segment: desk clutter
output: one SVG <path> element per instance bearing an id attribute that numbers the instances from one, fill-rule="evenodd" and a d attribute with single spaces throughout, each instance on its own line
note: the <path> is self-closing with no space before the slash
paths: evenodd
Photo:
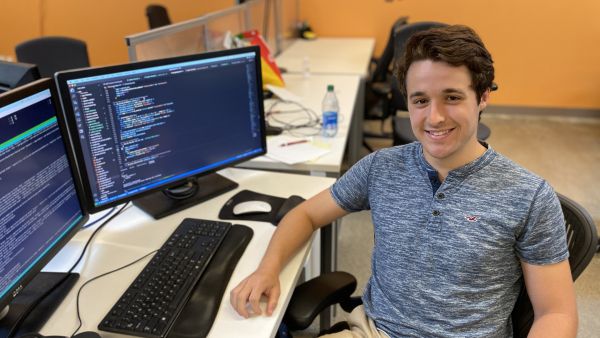
<path id="1" fill-rule="evenodd" d="M 314 160 L 330 152 L 327 144 L 323 142 L 319 143 L 310 138 L 299 138 L 282 135 L 267 138 L 267 152 L 266 156 L 271 159 L 282 162 L 289 165 Z"/>
<path id="2" fill-rule="evenodd" d="M 292 195 L 288 198 L 284 198 L 263 194 L 248 190 L 243 190 L 238 193 L 228 200 L 219 212 L 219 219 L 228 220 L 248 220 L 253 221 L 268 222 L 276 226 L 286 213 L 306 199 L 296 195 Z M 248 202 L 256 203 L 258 206 L 256 209 L 241 213 L 234 212 L 235 207 Z M 270 208 L 264 210 L 261 205 L 263 203 L 268 204 Z"/>

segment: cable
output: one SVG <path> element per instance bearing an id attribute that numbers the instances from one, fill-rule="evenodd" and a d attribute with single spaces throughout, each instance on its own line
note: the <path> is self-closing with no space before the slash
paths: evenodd
<path id="1" fill-rule="evenodd" d="M 266 116 L 267 120 L 278 123 L 276 125 L 294 136 L 308 136 L 319 135 L 321 128 L 321 122 L 318 115 L 311 109 L 306 107 L 301 104 L 296 102 L 276 99 L 267 111 Z M 299 109 L 279 111 L 275 111 L 275 107 L 280 104 L 290 104 L 299 107 Z M 289 119 L 283 120 L 277 118 L 277 115 L 288 115 L 297 114 L 300 113 L 304 113 L 305 114 L 290 120 Z M 302 132 L 301 129 L 308 129 L 308 132 Z"/>
<path id="2" fill-rule="evenodd" d="M 297 102 L 278 99 L 275 100 L 267 110 L 266 117 L 268 122 L 272 121 L 277 123 L 277 126 L 288 132 L 290 135 L 299 137 L 312 136 L 321 134 L 322 122 L 318 114 L 313 110 Z M 291 120 L 287 119 L 286 120 L 278 119 L 277 115 L 299 114 L 300 113 L 304 113 L 304 115 Z M 280 104 L 289 104 L 297 106 L 299 109 L 281 110 L 275 110 L 275 107 Z M 338 126 L 343 120 L 343 116 L 338 114 Z M 306 129 L 311 130 L 308 132 L 302 132 L 301 129 Z"/>
<path id="3" fill-rule="evenodd" d="M 31 313 L 45 298 L 66 281 L 69 276 L 76 267 L 80 262 L 84 256 L 87 249 L 92 240 L 99 231 L 101 229 L 113 219 L 124 211 L 128 207 L 130 203 L 128 202 L 119 209 L 117 213 L 113 214 L 110 218 L 105 221 L 97 228 L 94 231 L 90 237 L 87 241 L 80 255 L 76 261 L 66 273 L 64 277 L 55 284 L 52 288 L 48 290 L 37 299 L 25 310 L 23 315 L 17 320 L 15 324 L 10 330 L 7 336 L 9 338 L 15 334 L 19 327 L 27 318 Z"/>
<path id="4" fill-rule="evenodd" d="M 88 224 L 84 224 L 86 225 L 82 226 L 82 229 L 86 229 L 91 227 L 99 222 L 103 219 L 110 215 L 113 211 L 115 211 L 117 207 L 114 207 L 105 214 L 98 219 Z"/>
<path id="5" fill-rule="evenodd" d="M 76 311 L 77 315 L 78 325 L 74 332 L 71 335 L 72 338 L 80 329 L 82 325 L 82 322 L 80 310 L 80 296 L 82 291 L 85 286 L 94 281 L 98 279 L 113 273 L 117 272 L 133 265 L 153 254 L 159 250 L 155 250 L 125 265 L 110 271 L 101 274 L 88 280 L 83 284 L 82 284 L 77 293 L 76 300 Z"/>

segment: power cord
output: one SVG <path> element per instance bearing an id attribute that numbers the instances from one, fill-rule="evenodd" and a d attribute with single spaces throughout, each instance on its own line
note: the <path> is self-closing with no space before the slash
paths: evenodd
<path id="1" fill-rule="evenodd" d="M 83 324 L 80 311 L 80 296 L 82 291 L 85 286 L 94 281 L 108 275 L 119 271 L 129 267 L 141 261 L 151 255 L 157 252 L 159 250 L 155 250 L 125 265 L 107 272 L 101 274 L 88 280 L 82 284 L 77 293 L 76 300 L 76 311 L 77 315 L 78 325 L 74 332 L 70 335 L 72 337 L 77 334 Z"/>
<path id="2" fill-rule="evenodd" d="M 107 217 L 117 209 L 117 207 L 114 207 L 111 209 L 106 213 L 102 216 L 96 220 L 88 224 L 85 224 L 82 228 L 82 229 L 86 229 L 91 227 L 98 223 L 102 220 Z"/>
<path id="3" fill-rule="evenodd" d="M 117 216 L 123 212 L 131 203 L 127 202 L 118 211 L 105 221 L 97 228 L 94 231 L 90 237 L 87 241 L 80 255 L 76 261 L 67 272 L 64 277 L 60 280 L 52 288 L 48 290 L 37 299 L 26 309 L 24 313 L 16 322 L 10 330 L 7 336 L 8 338 L 12 337 L 17 331 L 20 326 L 27 318 L 36 307 L 49 295 L 56 289 L 66 281 L 70 273 L 74 272 L 73 271 L 80 262 L 84 256 L 87 249 L 93 239 L 99 231 L 107 224 Z"/>
<path id="4" fill-rule="evenodd" d="M 322 122 L 318 114 L 313 110 L 297 102 L 277 99 L 268 107 L 266 114 L 266 118 L 270 125 L 274 125 L 269 122 L 276 122 L 276 125 L 286 131 L 291 135 L 297 137 L 302 137 L 319 135 L 321 132 Z M 298 107 L 297 109 L 279 110 L 274 109 L 280 104 L 289 104 Z M 285 120 L 278 118 L 278 115 L 291 115 L 294 114 L 302 114 L 294 119 L 285 119 Z M 343 121 L 343 116 L 338 114 L 338 124 Z"/>
<path id="5" fill-rule="evenodd" d="M 268 124 L 274 125 L 270 122 L 276 122 L 276 125 L 294 136 L 311 136 L 320 134 L 321 124 L 319 116 L 312 110 L 296 102 L 276 99 L 267 110 L 266 116 Z M 287 110 L 275 110 L 276 107 L 281 104 L 289 104 L 297 106 L 299 109 Z M 294 114 L 302 114 L 294 119 L 279 119 L 277 115 L 291 115 Z"/>

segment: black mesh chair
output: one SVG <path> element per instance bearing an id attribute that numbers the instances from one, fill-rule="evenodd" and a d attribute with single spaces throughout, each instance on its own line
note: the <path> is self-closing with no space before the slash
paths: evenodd
<path id="1" fill-rule="evenodd" d="M 412 130 L 409 117 L 396 116 L 396 111 L 408 111 L 406 100 L 405 96 L 400 91 L 397 79 L 393 77 L 391 85 L 390 111 L 393 111 L 392 115 L 393 145 L 407 144 L 417 140 Z M 404 52 L 406 43 L 411 36 L 415 33 L 433 28 L 444 27 L 446 24 L 435 22 L 418 22 L 403 26 L 395 35 L 395 58 L 397 61 Z M 481 140 L 485 140 L 490 136 L 491 132 L 489 128 L 484 123 L 479 123 L 477 137 Z M 499 88 L 494 84 L 492 90 Z"/>
<path id="2" fill-rule="evenodd" d="M 0 93 L 10 90 L 34 81 L 40 78 L 40 75 L 37 66 L 33 64 L 13 62 L 4 61 L 0 60 Z"/>
<path id="3" fill-rule="evenodd" d="M 384 132 L 384 123 L 391 114 L 390 105 L 389 103 L 391 94 L 391 67 L 394 56 L 395 35 L 398 30 L 408 22 L 408 17 L 404 16 L 395 21 L 391 29 L 388 41 L 380 57 L 371 59 L 371 71 L 366 82 L 365 106 L 364 110 L 365 114 L 365 120 L 380 120 L 381 125 L 379 133 L 369 132 L 363 132 L 364 138 L 381 138 L 392 139 L 392 134 Z M 373 148 L 363 138 L 363 144 L 368 150 L 372 152 Z"/>
<path id="4" fill-rule="evenodd" d="M 164 6 L 160 5 L 153 4 L 146 7 L 146 15 L 148 20 L 149 28 L 152 29 L 172 24 L 167 11 L 167 10 Z"/>
<path id="5" fill-rule="evenodd" d="M 54 36 L 52 37 L 42 37 L 23 42 L 15 47 L 18 62 L 37 64 L 41 77 L 52 77 L 56 71 L 88 67 L 90 66 L 86 43 L 80 40 L 67 37 Z"/>
<path id="6" fill-rule="evenodd" d="M 339 304 L 344 311 L 349 312 L 355 307 L 363 303 L 359 297 L 351 297 L 357 287 L 356 279 L 351 274 L 339 271 L 324 274 L 297 286 L 290 301 L 283 320 L 289 330 L 305 330 L 322 311 L 332 305 Z M 595 253 L 598 240 L 596 227 L 589 213 L 580 205 L 574 201 L 562 195 L 558 195 L 565 218 L 568 248 L 570 256 L 569 260 L 573 281 L 577 279 L 591 261 Z M 513 326 L 514 338 L 526 337 L 533 322 L 533 310 L 524 286 L 517 300 L 511 315 Z M 346 322 L 340 322 L 329 328 L 323 328 L 321 334 L 337 332 L 349 328 Z"/>

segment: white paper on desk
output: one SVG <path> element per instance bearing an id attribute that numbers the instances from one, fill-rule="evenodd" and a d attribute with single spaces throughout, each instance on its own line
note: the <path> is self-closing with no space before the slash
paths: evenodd
<path id="1" fill-rule="evenodd" d="M 275 86 L 267 83 L 266 88 L 269 89 L 274 95 L 278 96 L 281 100 L 285 101 L 289 101 L 299 103 L 301 103 L 302 100 L 303 99 L 282 87 Z"/>
<path id="2" fill-rule="evenodd" d="M 308 139 L 308 142 L 284 146 L 280 146 L 283 144 L 303 140 L 302 138 L 296 138 L 283 135 L 268 138 L 267 143 L 267 157 L 284 163 L 290 165 L 291 165 L 316 159 L 321 156 L 328 153 L 330 150 L 313 144 L 312 140 Z"/>

